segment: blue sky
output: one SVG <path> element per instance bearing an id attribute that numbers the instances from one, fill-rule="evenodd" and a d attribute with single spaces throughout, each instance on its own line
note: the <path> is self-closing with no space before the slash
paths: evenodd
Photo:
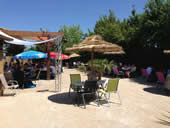
<path id="1" fill-rule="evenodd" d="M 81 29 L 86 33 L 88 28 L 93 29 L 97 20 L 98 20 L 100 15 L 108 14 L 109 10 L 109 9 L 113 10 L 117 18 L 121 19 L 126 18 L 131 15 L 132 5 L 135 5 L 135 9 L 136 8 L 138 13 L 144 12 L 143 11 L 144 6 L 147 1 L 148 0 L 0 0 L 0 27 L 6 28 L 10 30 L 15 30 L 36 31 L 40 31 L 40 28 L 47 28 L 48 31 L 52 32 L 56 32 L 62 25 L 66 24 L 67 26 L 72 25 L 76 25 L 80 24 Z"/>

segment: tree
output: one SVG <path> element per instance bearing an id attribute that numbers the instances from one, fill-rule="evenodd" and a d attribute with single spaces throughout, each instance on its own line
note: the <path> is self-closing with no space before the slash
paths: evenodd
<path id="1" fill-rule="evenodd" d="M 88 28 L 88 33 L 86 33 L 85 32 L 84 37 L 88 37 L 96 34 Z"/>
<path id="2" fill-rule="evenodd" d="M 95 34 L 100 34 L 103 38 L 105 40 L 109 42 L 117 43 L 121 42 L 124 38 L 121 32 L 120 21 L 116 19 L 116 16 L 115 16 L 113 11 L 111 10 L 109 10 L 109 16 L 105 15 L 101 16 L 100 17 L 98 21 L 96 21 L 96 24 L 94 30 Z"/>
<path id="3" fill-rule="evenodd" d="M 124 20 L 121 24 L 121 30 L 124 37 L 124 41 L 123 42 L 124 48 L 143 48 L 144 46 L 144 41 L 145 43 L 143 36 L 144 33 L 141 30 L 141 28 L 144 22 L 143 14 L 137 14 L 136 11 L 135 7 L 133 5 L 132 15 L 128 17 L 130 18 Z"/>
<path id="4" fill-rule="evenodd" d="M 169 9 L 168 0 L 151 0 L 145 5 L 144 18 L 145 22 L 142 29 L 145 31 L 145 36 L 147 44 L 148 47 L 152 47 L 161 48 L 165 49 L 170 48 L 169 42 L 170 42 L 169 36 L 170 34 L 169 27 L 170 29 L 170 17 L 168 13 Z"/>
<path id="5" fill-rule="evenodd" d="M 72 47 L 73 44 L 77 44 L 81 42 L 83 40 L 84 36 L 83 32 L 80 28 L 80 25 L 76 26 L 72 25 L 74 26 L 68 26 L 68 28 L 65 24 L 64 26 L 61 26 L 59 30 L 59 32 L 64 32 L 64 37 L 62 41 L 63 45 L 63 52 L 65 52 L 64 49 L 68 47 Z M 63 41 L 67 41 L 66 43 Z"/>

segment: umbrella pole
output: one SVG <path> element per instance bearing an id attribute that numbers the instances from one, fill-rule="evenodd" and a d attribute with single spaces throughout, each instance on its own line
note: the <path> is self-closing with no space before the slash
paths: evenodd
<path id="1" fill-rule="evenodd" d="M 94 51 L 92 49 L 91 56 L 91 71 L 93 75 L 93 63 Z"/>
<path id="2" fill-rule="evenodd" d="M 47 56 L 48 54 L 47 59 L 47 64 L 46 62 L 47 66 L 47 80 L 50 80 L 50 47 L 48 43 L 47 46 Z"/>

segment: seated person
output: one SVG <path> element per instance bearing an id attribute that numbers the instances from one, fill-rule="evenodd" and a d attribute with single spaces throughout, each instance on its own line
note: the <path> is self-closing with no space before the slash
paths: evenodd
<path id="1" fill-rule="evenodd" d="M 52 63 L 50 66 L 51 74 L 51 78 L 54 79 L 56 74 L 56 69 L 54 65 Z"/>
<path id="2" fill-rule="evenodd" d="M 122 67 L 123 72 L 124 70 L 125 77 L 130 78 L 131 66 L 129 64 L 128 66 L 126 65 Z"/>
<path id="3" fill-rule="evenodd" d="M 148 82 L 156 82 L 157 80 L 156 72 L 154 68 L 153 68 L 150 74 L 147 79 Z"/>
<path id="4" fill-rule="evenodd" d="M 18 80 L 19 88 L 22 88 L 24 83 L 24 73 L 25 72 L 21 71 L 21 67 L 20 66 L 18 67 L 17 68 L 14 74 L 15 74 L 14 77 L 14 78 L 17 82 Z"/>
<path id="5" fill-rule="evenodd" d="M 149 75 L 150 75 L 152 71 L 152 67 L 150 66 L 148 66 L 146 70 L 147 72 L 147 77 L 149 77 Z"/>
<path id="6" fill-rule="evenodd" d="M 31 70 L 28 64 L 26 62 L 24 65 L 24 73 L 25 77 L 29 77 L 30 76 L 30 72 Z"/>
<path id="7" fill-rule="evenodd" d="M 4 72 L 8 72 L 9 70 L 9 68 L 7 62 L 5 62 L 4 67 Z"/>
<path id="8" fill-rule="evenodd" d="M 136 76 L 136 66 L 133 64 L 131 67 L 130 76 L 131 78 Z"/>

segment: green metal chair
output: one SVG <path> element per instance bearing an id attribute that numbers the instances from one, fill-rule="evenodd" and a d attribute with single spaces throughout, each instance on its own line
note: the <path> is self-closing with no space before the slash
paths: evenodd
<path id="1" fill-rule="evenodd" d="M 119 80 L 121 79 L 116 78 L 114 79 L 109 79 L 107 84 L 107 88 L 105 89 L 100 89 L 99 92 L 103 94 L 104 94 L 104 95 L 106 99 L 107 103 L 109 103 L 110 98 L 110 94 L 113 93 L 117 93 L 120 101 L 120 104 L 122 104 L 122 103 L 119 93 L 118 88 Z"/>
<path id="2" fill-rule="evenodd" d="M 95 95 L 95 96 L 97 103 L 98 107 L 99 105 L 99 97 L 97 91 L 98 87 L 97 82 L 97 80 L 92 80 L 88 81 L 89 80 L 85 81 L 84 90 L 85 91 L 78 93 L 82 96 L 84 107 L 84 109 L 86 109 L 86 105 L 85 96 L 88 95 Z"/>
<path id="3" fill-rule="evenodd" d="M 76 82 L 81 82 L 81 78 L 80 74 L 70 74 L 70 80 L 71 84 L 70 82 L 69 92 L 69 96 L 72 88 L 74 91 L 77 91 L 77 85 L 73 84 Z"/>

